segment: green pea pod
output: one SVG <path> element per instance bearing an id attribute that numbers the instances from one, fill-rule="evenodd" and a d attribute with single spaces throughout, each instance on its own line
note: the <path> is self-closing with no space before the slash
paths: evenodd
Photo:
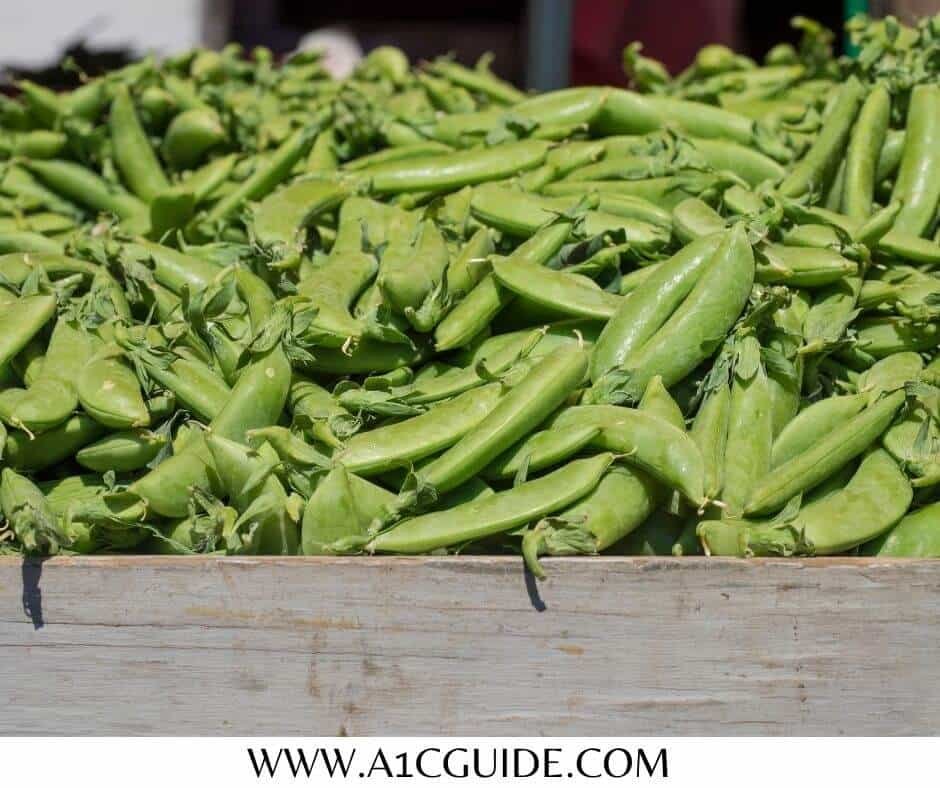
<path id="1" fill-rule="evenodd" d="M 346 443 L 344 449 L 334 456 L 334 460 L 341 463 L 351 472 L 366 476 L 386 471 L 395 466 L 418 460 L 449 448 L 481 423 L 498 404 L 503 395 L 503 386 L 499 383 L 493 383 L 470 391 L 437 405 L 421 415 L 352 436 Z"/>
<path id="2" fill-rule="evenodd" d="M 439 285 L 449 262 L 449 256 L 443 236 L 432 222 L 423 222 L 414 236 L 410 238 L 405 237 L 392 240 L 383 255 L 377 281 L 385 300 L 396 312 L 407 315 L 409 309 L 417 310 L 433 289 Z"/>
<path id="3" fill-rule="evenodd" d="M 456 545 L 504 532 L 560 510 L 591 492 L 595 488 L 613 460 L 613 454 L 600 454 L 595 457 L 574 461 L 553 472 L 505 491 L 481 498 L 445 511 L 427 514 L 405 520 L 372 538 L 364 548 L 370 552 L 418 553 Z"/>
<path id="4" fill-rule="evenodd" d="M 530 569 L 537 577 L 544 578 L 544 573 L 537 559 L 541 554 L 556 555 L 593 554 L 605 549 L 626 536 L 646 520 L 653 511 L 661 495 L 661 488 L 645 473 L 614 464 L 607 472 L 594 489 L 579 501 L 546 520 L 541 521 L 523 536 L 523 554 Z"/>
<path id="5" fill-rule="evenodd" d="M 770 471 L 773 441 L 772 404 L 769 382 L 760 359 L 760 347 L 755 337 L 745 337 L 738 348 L 738 358 L 732 383 L 724 461 L 722 500 L 726 505 L 725 513 L 729 516 L 739 516 L 756 483 Z"/>
<path id="6" fill-rule="evenodd" d="M 554 466 L 573 458 L 576 454 L 591 444 L 598 436 L 601 428 L 595 425 L 576 425 L 568 427 L 554 428 L 532 433 L 513 447 L 509 448 L 486 467 L 482 473 L 485 478 L 494 480 L 515 478 L 523 470 L 529 474 Z"/>
<path id="7" fill-rule="evenodd" d="M 120 430 L 149 426 L 150 416 L 135 373 L 124 363 L 117 358 L 99 358 L 86 363 L 78 373 L 76 380 L 78 399 L 86 412 L 105 426 Z"/>
<path id="8" fill-rule="evenodd" d="M 863 545 L 860 550 L 860 555 L 884 557 L 935 558 L 940 557 L 940 503 L 933 503 L 905 516 L 897 525 L 881 536 Z"/>
<path id="9" fill-rule="evenodd" d="M 308 502 L 303 517 L 301 543 L 301 552 L 306 555 L 319 555 L 333 552 L 329 547 L 342 539 L 365 539 L 371 522 L 382 513 L 385 508 L 394 504 L 395 495 L 374 484 L 351 473 L 342 465 L 338 465 L 322 479 Z"/>
<path id="10" fill-rule="evenodd" d="M 856 389 L 859 395 L 864 395 L 868 398 L 868 402 L 874 402 L 886 394 L 902 388 L 906 383 L 918 380 L 924 370 L 924 361 L 916 352 L 899 352 L 883 358 L 859 375 L 856 384 Z"/>
<path id="11" fill-rule="evenodd" d="M 56 554 L 61 547 L 69 547 L 71 541 L 40 490 L 33 482 L 9 468 L 4 468 L 0 477 L 0 507 L 9 526 L 27 554 Z"/>
<path id="12" fill-rule="evenodd" d="M 208 421 L 216 417 L 224 406 L 231 394 L 231 389 L 222 377 L 208 365 L 192 359 L 178 358 L 171 361 L 166 365 L 155 360 L 151 361 L 144 355 L 135 358 L 146 368 L 148 376 L 172 393 L 179 403 L 199 418 Z"/>
<path id="13" fill-rule="evenodd" d="M 56 322 L 42 366 L 40 373 L 30 389 L 7 389 L 0 393 L 0 418 L 12 426 L 34 433 L 44 432 L 65 422 L 79 402 L 75 384 L 87 367 L 92 354 L 91 341 L 84 331 L 71 325 L 63 318 Z"/>
<path id="14" fill-rule="evenodd" d="M 490 148 L 419 157 L 402 161 L 383 164 L 361 170 L 360 175 L 368 180 L 371 190 L 377 194 L 395 194 L 403 192 L 446 190 L 455 190 L 467 185 L 503 179 L 539 166 L 544 162 L 550 144 L 544 141 L 525 140 L 518 142 L 512 142 Z"/>
<path id="15" fill-rule="evenodd" d="M 595 383 L 607 372 L 621 365 L 626 358 L 656 334 L 689 294 L 716 252 L 721 242 L 721 236 L 710 236 L 687 246 L 667 261 L 659 264 L 653 273 L 649 274 L 621 305 L 602 331 L 591 355 L 591 378 Z"/>
<path id="16" fill-rule="evenodd" d="M 755 271 L 755 280 L 763 284 L 781 283 L 792 287 L 813 288 L 824 287 L 857 274 L 859 269 L 857 262 L 844 257 L 834 250 L 769 243 L 764 243 L 757 247 L 757 265 Z"/>
<path id="17" fill-rule="evenodd" d="M 850 481 L 844 488 L 801 509 L 793 518 L 780 523 L 745 525 L 730 522 L 726 524 L 703 523 L 698 533 L 711 554 L 752 555 L 830 555 L 844 552 L 875 538 L 889 529 L 903 517 L 912 499 L 910 483 L 887 452 L 877 449 L 867 455 Z"/>
<path id="18" fill-rule="evenodd" d="M 73 457 L 79 449 L 97 439 L 105 432 L 105 428 L 89 416 L 79 413 L 70 417 L 63 423 L 41 434 L 31 437 L 27 433 L 17 430 L 12 431 L 8 434 L 3 455 L 5 463 L 14 469 L 28 471 L 40 471 L 54 466 Z"/>
<path id="19" fill-rule="evenodd" d="M 115 161 L 125 182 L 132 193 L 148 203 L 159 194 L 169 188 L 169 183 L 142 127 L 129 92 L 125 86 L 119 85 L 114 88 L 109 119 L 110 138 Z"/>
<path id="20" fill-rule="evenodd" d="M 866 450 L 885 431 L 904 402 L 906 396 L 902 390 L 883 397 L 847 421 L 816 440 L 808 449 L 776 466 L 773 471 L 757 482 L 743 511 L 747 516 L 773 513 L 780 510 L 792 497 L 811 488 Z"/>
<path id="21" fill-rule="evenodd" d="M 581 383 L 586 372 L 587 354 L 580 350 L 559 350 L 536 363 L 532 369 L 496 406 L 475 428 L 421 471 L 421 479 L 440 493 L 447 492 L 478 473 L 508 447 L 527 434 L 561 404 Z"/>
<path id="22" fill-rule="evenodd" d="M 689 243 L 695 240 L 723 231 L 726 227 L 725 220 L 709 205 L 697 197 L 691 197 L 681 201 L 672 211 L 673 228 L 676 235 L 683 243 Z"/>
<path id="23" fill-rule="evenodd" d="M 834 177 L 839 163 L 843 157 L 850 134 L 865 95 L 865 89 L 855 77 L 851 77 L 842 86 L 835 103 L 814 143 L 806 154 L 791 171 L 780 185 L 779 190 L 782 195 L 789 197 L 798 197 L 807 193 L 822 193 Z"/>
<path id="24" fill-rule="evenodd" d="M 782 430 L 776 439 L 773 446 L 771 467 L 776 468 L 793 459 L 813 447 L 821 437 L 847 423 L 861 412 L 869 401 L 868 394 L 858 394 L 824 398 L 806 408 L 796 415 Z"/>
<path id="25" fill-rule="evenodd" d="M 319 348 L 312 360 L 304 364 L 301 371 L 334 375 L 370 374 L 387 372 L 403 366 L 412 366 L 426 357 L 428 350 L 426 346 L 417 343 L 414 347 L 401 343 L 393 344 L 365 338 L 347 352 L 339 348 Z"/>
<path id="26" fill-rule="evenodd" d="M 20 298 L 0 304 L 0 366 L 5 366 L 32 340 L 55 313 L 56 299 L 51 295 L 34 295 Z"/>
<path id="27" fill-rule="evenodd" d="M 622 455 L 622 461 L 649 474 L 668 487 L 678 491 L 696 506 L 702 506 L 706 501 L 704 491 L 704 459 L 696 444 L 685 431 L 650 413 L 630 408 L 610 405 L 584 405 L 566 408 L 548 422 L 547 427 L 554 430 L 573 426 L 597 426 L 602 430 L 593 442 L 594 447 Z"/>
<path id="28" fill-rule="evenodd" d="M 526 99 L 526 94 L 507 82 L 498 78 L 488 69 L 486 61 L 481 60 L 474 69 L 468 68 L 452 60 L 444 58 L 438 58 L 429 65 L 430 71 L 475 94 L 481 94 L 500 104 L 509 105 L 516 104 Z"/>
<path id="29" fill-rule="evenodd" d="M 933 323 L 920 323 L 909 318 L 890 317 L 867 317 L 859 319 L 855 324 L 856 330 L 857 348 L 875 359 L 881 359 L 896 353 L 908 351 L 918 352 L 933 350 L 940 342 L 940 325 Z"/>
<path id="30" fill-rule="evenodd" d="M 164 136 L 162 147 L 163 157 L 173 169 L 184 170 L 197 166 L 211 150 L 225 142 L 226 138 L 225 130 L 216 112 L 206 107 L 195 107 L 187 109 L 175 116 L 169 125 Z"/>
<path id="31" fill-rule="evenodd" d="M 114 214 L 123 220 L 147 215 L 146 205 L 135 196 L 110 183 L 91 170 L 79 164 L 61 159 L 24 161 L 24 166 L 48 186 L 65 197 L 94 211 Z"/>
<path id="32" fill-rule="evenodd" d="M 64 246 L 60 241 L 49 238 L 39 233 L 28 231 L 9 230 L 0 234 L 0 254 L 19 253 L 54 254 L 64 254 Z"/>
<path id="33" fill-rule="evenodd" d="M 72 202 L 61 197 L 58 192 L 48 188 L 30 174 L 28 170 L 23 167 L 9 163 L 0 172 L 0 192 L 15 198 L 33 200 L 50 211 L 75 218 L 81 217 L 83 212 Z"/>
<path id="34" fill-rule="evenodd" d="M 892 194 L 892 201 L 901 201 L 902 205 L 894 226 L 897 231 L 915 236 L 924 236 L 933 224 L 940 199 L 940 88 L 935 84 L 916 85 L 911 92 L 903 154 Z"/>
<path id="35" fill-rule="evenodd" d="M 691 427 L 690 436 L 699 448 L 703 458 L 705 471 L 704 490 L 706 497 L 713 500 L 718 498 L 724 485 L 724 471 L 731 405 L 731 389 L 726 380 L 708 393 L 699 408 Z"/>
<path id="36" fill-rule="evenodd" d="M 277 260 L 303 251 L 306 239 L 306 229 L 316 217 L 337 207 L 347 196 L 348 190 L 340 183 L 316 178 L 302 178 L 294 181 L 266 197 L 254 210 L 251 223 L 252 232 L 256 241 Z"/>
<path id="37" fill-rule="evenodd" d="M 244 551 L 278 555 L 296 554 L 299 542 L 297 524 L 289 517 L 287 495 L 281 483 L 273 473 L 263 473 L 266 464 L 273 470 L 270 456 L 266 456 L 264 448 L 256 452 L 241 444 L 210 432 L 206 440 L 223 489 L 234 507 L 240 515 L 234 526 L 245 544 Z"/>
<path id="38" fill-rule="evenodd" d="M 891 99 L 889 92 L 883 85 L 878 84 L 872 89 L 861 108 L 846 151 L 844 184 L 841 196 L 841 212 L 853 219 L 864 222 L 871 214 L 879 156 L 884 147 L 886 134 L 890 119 Z"/>
<path id="39" fill-rule="evenodd" d="M 102 473 L 113 471 L 119 473 L 130 472 L 144 468 L 155 459 L 166 444 L 165 437 L 144 429 L 133 429 L 113 433 L 80 449 L 75 456 L 76 461 L 85 468 Z"/>
<path id="40" fill-rule="evenodd" d="M 648 414 L 656 417 L 684 431 L 686 427 L 685 418 L 678 404 L 663 384 L 662 377 L 654 376 L 649 382 L 638 404 L 637 409 Z"/>

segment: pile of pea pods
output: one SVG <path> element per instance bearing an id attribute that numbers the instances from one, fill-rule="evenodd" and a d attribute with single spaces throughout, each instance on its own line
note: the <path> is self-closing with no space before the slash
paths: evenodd
<path id="1" fill-rule="evenodd" d="M 539 577 L 543 555 L 940 555 L 940 245 L 940 16 L 913 27 L 859 18 L 849 23 L 858 58 L 834 57 L 831 32 L 806 19 L 794 20 L 802 41 L 773 48 L 762 63 L 710 45 L 675 79 L 633 43 L 623 53 L 632 88 L 580 87 L 531 96 L 493 75 L 486 60 L 468 68 L 446 57 L 414 66 L 395 48 L 376 48 L 345 81 L 330 78 L 317 54 L 300 53 L 278 63 L 267 50 L 193 51 L 161 61 L 148 58 L 59 94 L 23 81 L 15 98 L 0 97 L 0 553 L 35 554 L 117 552 L 188 554 L 520 554 Z"/>

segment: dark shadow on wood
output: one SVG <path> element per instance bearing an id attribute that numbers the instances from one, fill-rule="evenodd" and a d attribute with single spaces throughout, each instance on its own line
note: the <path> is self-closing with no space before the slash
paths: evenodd
<path id="1" fill-rule="evenodd" d="M 43 558 L 25 558 L 22 563 L 22 603 L 24 614 L 29 617 L 36 631 L 44 627 L 44 623 L 42 607 L 42 594 L 39 582 L 41 577 Z"/>

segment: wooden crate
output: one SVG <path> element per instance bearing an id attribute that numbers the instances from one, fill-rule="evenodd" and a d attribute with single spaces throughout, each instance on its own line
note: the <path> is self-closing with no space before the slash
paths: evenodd
<path id="1" fill-rule="evenodd" d="M 503 557 L 329 559 L 100 557 L 56 559 L 39 564 L 0 558 L 0 734 L 579 734 L 588 735 L 749 734 L 940 734 L 940 562 L 848 559 L 752 560 L 576 558 L 545 561 L 550 578 L 537 586 L 518 560 Z"/>

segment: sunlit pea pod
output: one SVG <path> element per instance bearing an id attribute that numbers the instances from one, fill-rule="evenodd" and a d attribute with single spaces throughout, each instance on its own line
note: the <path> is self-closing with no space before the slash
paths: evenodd
<path id="1" fill-rule="evenodd" d="M 918 353 L 908 351 L 895 353 L 880 360 L 859 375 L 856 384 L 856 389 L 859 394 L 867 395 L 869 402 L 873 402 L 884 394 L 889 393 L 903 387 L 906 383 L 918 380 L 924 371 L 924 361 Z"/>
<path id="2" fill-rule="evenodd" d="M 371 539 L 363 548 L 368 552 L 420 553 L 455 545 L 501 533 L 558 511 L 588 494 L 595 488 L 613 460 L 613 454 L 603 453 L 591 458 L 576 460 L 555 471 L 510 489 L 440 512 L 436 512 L 407 519 Z"/>
<path id="3" fill-rule="evenodd" d="M 8 467 L 3 469 L 0 478 L 0 506 L 7 524 L 27 554 L 42 553 L 48 554 L 57 552 L 63 547 L 69 547 L 71 540 L 40 490 L 31 480 Z"/>
<path id="4" fill-rule="evenodd" d="M 51 236 L 67 233 L 75 229 L 77 225 L 73 218 L 65 215 L 48 212 L 38 212 L 32 214 L 9 217 L 0 217 L 0 233 L 16 232 L 21 231 Z"/>
<path id="5" fill-rule="evenodd" d="M 141 124 L 131 96 L 126 86 L 118 85 L 114 87 L 108 122 L 111 144 L 115 162 L 131 192 L 148 203 L 159 194 L 169 188 L 169 182 Z"/>
<path id="6" fill-rule="evenodd" d="M 440 403 L 424 413 L 402 421 L 357 434 L 348 439 L 343 450 L 334 455 L 334 460 L 342 464 L 351 472 L 367 476 L 385 471 L 392 467 L 421 459 L 447 449 L 476 427 L 496 406 L 505 393 L 501 383 L 493 383 L 472 390 Z"/>
<path id="7" fill-rule="evenodd" d="M 146 204 L 138 198 L 118 186 L 107 181 L 95 172 L 80 164 L 62 159 L 29 160 L 23 164 L 47 186 L 65 197 L 93 211 L 113 214 L 120 218 L 126 220 L 146 215 Z"/>
<path id="8" fill-rule="evenodd" d="M 728 178 L 724 174 L 704 173 L 680 173 L 680 174 L 661 177 L 622 181 L 594 181 L 570 179 L 549 184 L 544 188 L 544 194 L 552 197 L 590 194 L 594 193 L 601 195 L 606 194 L 641 198 L 669 212 L 680 202 L 687 197 L 700 196 L 720 186 L 726 185 Z"/>
<path id="9" fill-rule="evenodd" d="M 704 482 L 704 490 L 706 497 L 714 500 L 720 496 L 724 481 L 724 470 L 731 401 L 731 390 L 726 380 L 706 394 L 693 421 L 689 434 L 702 454 L 705 469 Z"/>
<path id="10" fill-rule="evenodd" d="M 531 302 L 548 307 L 566 316 L 607 320 L 615 313 L 623 300 L 621 296 L 604 291 L 591 280 L 579 275 L 557 271 L 505 258 L 493 261 L 493 273 L 497 281 L 504 287 Z"/>
<path id="11" fill-rule="evenodd" d="M 291 519 L 288 510 L 287 495 L 281 483 L 274 474 L 270 473 L 259 481 L 258 476 L 266 464 L 270 464 L 273 458 L 266 454 L 264 447 L 256 452 L 244 445 L 209 432 L 206 442 L 219 475 L 221 486 L 240 516 L 234 527 L 238 529 L 241 523 L 248 529 L 257 528 L 250 552 L 273 555 L 289 555 L 296 554 L 299 542 L 298 523 Z"/>
<path id="12" fill-rule="evenodd" d="M 916 322 L 906 318 L 889 317 L 861 318 L 855 324 L 858 349 L 875 358 L 880 359 L 899 352 L 910 351 L 918 352 L 932 350 L 940 344 L 940 324 Z"/>
<path id="13" fill-rule="evenodd" d="M 860 550 L 860 555 L 884 557 L 933 558 L 940 557 L 940 503 L 932 503 L 907 515 L 895 526 L 885 534 L 863 545 Z"/>
<path id="14" fill-rule="evenodd" d="M 755 271 L 755 280 L 764 284 L 782 283 L 792 287 L 814 288 L 827 286 L 845 278 L 856 275 L 859 269 L 857 263 L 844 257 L 833 250 L 807 247 L 795 247 L 770 243 L 757 246 L 757 265 Z"/>
<path id="15" fill-rule="evenodd" d="M 905 400 L 905 392 L 899 391 L 884 397 L 831 431 L 817 439 L 812 446 L 794 457 L 775 466 L 771 472 L 757 482 L 745 506 L 744 515 L 749 516 L 771 514 L 781 509 L 794 496 L 811 488 L 869 448 L 887 429 Z"/>
<path id="16" fill-rule="evenodd" d="M 940 90 L 935 83 L 914 86 L 910 95 L 904 148 L 892 195 L 892 200 L 901 200 L 902 207 L 895 223 L 898 231 L 916 236 L 925 236 L 935 219 L 940 192 Z"/>
<path id="17" fill-rule="evenodd" d="M 171 167 L 178 170 L 191 168 L 199 164 L 207 153 L 224 142 L 226 138 L 226 133 L 218 115 L 214 110 L 207 108 L 190 108 L 176 115 L 167 128 L 162 142 L 162 154 Z"/>
<path id="18" fill-rule="evenodd" d="M 56 300 L 53 295 L 34 295 L 20 298 L 0 304 L 0 366 L 5 366 L 18 354 L 55 314 Z"/>
<path id="19" fill-rule="evenodd" d="M 711 555 L 830 555 L 844 552 L 875 538 L 890 528 L 903 517 L 913 499 L 910 483 L 887 452 L 876 450 L 867 455 L 852 478 L 844 488 L 806 506 L 790 521 L 783 524 L 741 524 L 730 521 L 721 523 L 705 522 L 699 528 L 699 535 Z"/>
<path id="20" fill-rule="evenodd" d="M 0 393 L 0 417 L 8 424 L 31 433 L 44 432 L 65 422 L 78 404 L 76 383 L 93 355 L 90 337 L 82 330 L 60 318 L 55 325 L 39 375 L 29 389 L 7 389 Z"/>
<path id="21" fill-rule="evenodd" d="M 301 552 L 306 555 L 317 555 L 337 552 L 331 546 L 343 540 L 365 541 L 369 524 L 387 508 L 395 503 L 395 495 L 377 485 L 349 472 L 343 465 L 337 465 L 320 482 L 310 498 L 304 512 L 301 535 Z"/>
<path id="22" fill-rule="evenodd" d="M 628 355 L 641 346 L 659 330 L 689 294 L 719 247 L 722 237 L 716 235 L 688 245 L 668 260 L 658 264 L 621 304 L 601 333 L 593 350 L 590 367 L 592 380 L 596 382 L 603 374 L 620 365 Z"/>
<path id="23" fill-rule="evenodd" d="M 46 236 L 40 233 L 22 230 L 10 230 L 0 234 L 0 254 L 18 253 L 63 254 L 65 250 L 64 244 L 60 241 Z"/>
<path id="24" fill-rule="evenodd" d="M 862 411 L 870 400 L 866 394 L 856 394 L 824 398 L 803 409 L 785 426 L 774 442 L 772 456 L 771 467 L 775 468 L 793 459 L 814 446 L 820 438 L 848 422 Z"/>
<path id="25" fill-rule="evenodd" d="M 95 359 L 84 365 L 77 377 L 78 398 L 84 411 L 109 428 L 123 430 L 150 425 L 150 416 L 140 388 L 140 384 L 133 370 L 121 360 L 111 357 Z"/>
<path id="26" fill-rule="evenodd" d="M 251 230 L 255 240 L 278 260 L 302 253 L 306 240 L 306 229 L 318 216 L 335 208 L 344 200 L 349 190 L 339 182 L 317 178 L 303 178 L 295 180 L 270 194 L 257 205 L 252 214 Z"/>
<path id="27" fill-rule="evenodd" d="M 490 480 L 513 479 L 524 467 L 528 474 L 533 474 L 571 459 L 590 444 L 598 435 L 601 428 L 595 425 L 574 425 L 569 427 L 555 428 L 534 432 L 499 456 L 482 471 L 483 477 Z"/>
<path id="28" fill-rule="evenodd" d="M 677 490 L 695 506 L 701 506 L 706 502 L 704 490 L 704 460 L 698 447 L 687 433 L 662 419 L 639 410 L 611 405 L 583 405 L 564 409 L 546 424 L 548 429 L 597 426 L 602 429 L 592 444 L 602 450 L 613 451 L 621 455 L 623 461 L 648 473 L 669 488 Z"/>
<path id="29" fill-rule="evenodd" d="M 76 461 L 85 468 L 102 473 L 113 471 L 119 473 L 130 472 L 144 468 L 155 459 L 166 444 L 165 437 L 144 429 L 133 429 L 113 433 L 80 449 L 75 456 Z"/>
<path id="30" fill-rule="evenodd" d="M 79 449 L 102 436 L 106 430 L 100 423 L 83 413 L 77 413 L 68 418 L 65 422 L 41 434 L 31 437 L 25 432 L 18 430 L 10 431 L 6 439 L 3 457 L 5 463 L 15 469 L 29 471 L 41 471 L 59 464 L 73 457 Z"/>
<path id="31" fill-rule="evenodd" d="M 396 312 L 407 315 L 409 309 L 417 310 L 434 288 L 440 283 L 449 262 L 449 256 L 444 239 L 437 227 L 431 222 L 423 222 L 414 237 L 393 239 L 384 253 L 378 275 L 378 285 L 386 301 Z"/>
<path id="32" fill-rule="evenodd" d="M 538 524 L 523 536 L 522 550 L 528 567 L 540 578 L 545 576 L 537 559 L 538 555 L 594 554 L 606 549 L 628 535 L 651 515 L 661 497 L 661 487 L 643 472 L 620 465 L 612 465 L 594 489 L 579 501 Z"/>
<path id="33" fill-rule="evenodd" d="M 147 371 L 151 378 L 164 388 L 172 392 L 179 403 L 199 418 L 207 421 L 213 419 L 223 408 L 231 393 L 231 389 L 222 377 L 206 364 L 190 359 L 180 358 L 171 362 L 167 368 L 156 364 L 146 364 Z"/>
<path id="34" fill-rule="evenodd" d="M 566 399 L 583 381 L 587 364 L 587 352 L 575 349 L 561 349 L 537 361 L 532 368 L 469 433 L 420 471 L 420 476 L 423 481 L 441 493 L 451 490 L 478 473 L 507 448 L 529 433 L 563 403 Z"/>

